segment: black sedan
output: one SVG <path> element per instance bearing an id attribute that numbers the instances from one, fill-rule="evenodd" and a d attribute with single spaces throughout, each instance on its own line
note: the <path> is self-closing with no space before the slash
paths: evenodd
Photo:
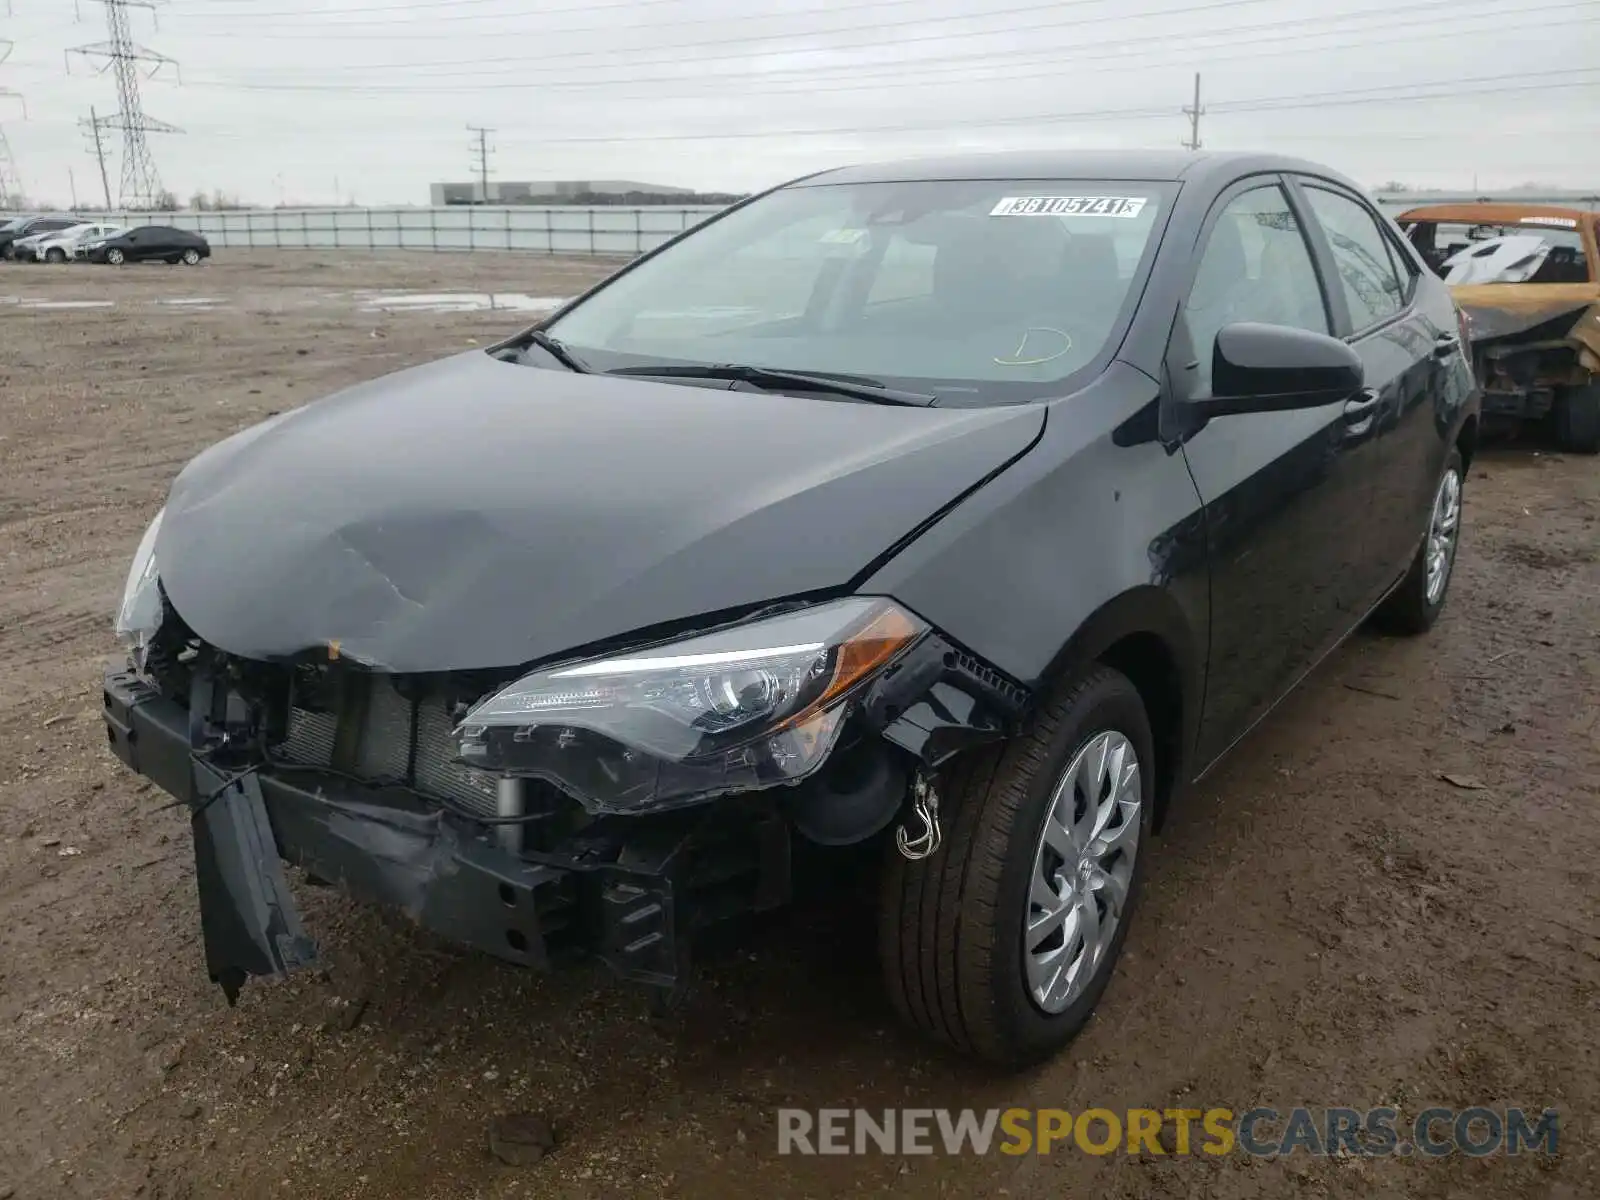
<path id="1" fill-rule="evenodd" d="M 795 864 L 879 846 L 881 959 L 888 990 L 906 1021 L 966 1053 L 1007 1064 L 1048 1056 L 1080 1029 L 1109 982 L 1138 896 L 1150 837 L 1184 792 L 1369 615 L 1402 634 L 1427 631 L 1446 604 L 1480 410 L 1456 308 L 1444 286 L 1355 184 L 1316 164 L 1277 157 L 1172 153 L 1003 156 L 851 168 L 810 176 L 740 204 L 631 265 L 522 336 L 364 384 L 231 437 L 188 464 L 137 550 L 115 625 L 130 654 L 105 674 L 105 712 L 113 752 L 191 808 L 208 968 L 232 999 L 247 976 L 277 974 L 315 960 L 278 857 L 502 959 L 537 967 L 586 953 L 670 1000 L 685 985 L 692 942 L 709 923 L 785 903 Z"/>
<path id="2" fill-rule="evenodd" d="M 0 224 L 0 260 L 10 261 L 16 258 L 14 242 L 36 234 L 57 232 L 81 223 L 79 217 L 67 215 L 18 216 Z"/>
<path id="3" fill-rule="evenodd" d="M 114 265 L 135 262 L 160 262 L 195 266 L 211 255 L 211 249 L 206 239 L 199 234 L 167 226 L 146 225 L 130 229 L 114 237 L 89 243 L 83 247 L 83 256 L 92 262 Z"/>

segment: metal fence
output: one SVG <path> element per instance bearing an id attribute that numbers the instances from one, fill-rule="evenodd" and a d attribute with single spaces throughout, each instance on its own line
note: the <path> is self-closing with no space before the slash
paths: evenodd
<path id="1" fill-rule="evenodd" d="M 435 251 L 506 250 L 561 255 L 636 255 L 649 250 L 721 210 L 719 205 L 671 207 L 483 206 L 282 209 L 153 213 L 112 213 L 109 218 L 126 224 L 164 224 L 201 233 L 217 248 L 346 249 L 397 249 Z"/>
<path id="2" fill-rule="evenodd" d="M 721 211 L 720 206 L 514 206 L 344 207 L 160 213 L 111 213 L 109 218 L 128 224 L 167 224 L 201 233 L 219 248 L 249 247 L 303 250 L 326 249 L 397 249 L 435 251 L 514 251 L 560 255 L 638 255 Z M 1378 193 L 1378 202 L 1392 213 L 1418 205 L 1491 199 L 1592 208 L 1600 207 L 1600 195 L 1579 191 L 1538 196 L 1512 193 L 1495 197 L 1421 193 L 1401 195 Z"/>

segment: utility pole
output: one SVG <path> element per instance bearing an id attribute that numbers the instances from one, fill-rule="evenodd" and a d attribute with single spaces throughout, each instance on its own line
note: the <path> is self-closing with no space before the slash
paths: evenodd
<path id="1" fill-rule="evenodd" d="M 112 203 L 102 135 L 103 123 L 92 106 L 91 117 L 86 123 L 81 118 L 79 123 L 87 129 L 92 136 L 94 151 L 97 160 L 104 193 L 105 210 L 109 213 L 112 208 Z"/>
<path id="2" fill-rule="evenodd" d="M 1200 129 L 1200 119 L 1205 111 L 1201 104 L 1201 74 L 1197 71 L 1194 77 L 1194 95 L 1192 107 L 1187 107 L 1181 111 L 1190 118 L 1190 137 L 1181 144 L 1193 152 L 1201 148 Z"/>
<path id="3" fill-rule="evenodd" d="M 24 202 L 23 190 L 9 142 L 2 127 L 0 127 L 0 210 L 21 208 Z M 13 99 L 22 105 L 26 114 L 25 102 L 19 92 L 0 87 L 0 99 Z M 11 54 L 13 43 L 8 40 L 0 40 L 0 64 L 4 63 Z"/>
<path id="4" fill-rule="evenodd" d="M 123 131 L 123 159 L 121 165 L 120 200 L 128 208 L 154 208 L 162 188 L 145 134 L 152 132 L 179 133 L 178 127 L 145 116 L 139 86 L 141 77 L 151 78 L 165 66 L 176 66 L 175 60 L 133 42 L 127 9 L 137 7 L 153 10 L 165 0 L 94 0 L 105 7 L 110 39 L 68 50 L 69 72 L 72 53 L 102 61 L 98 72 L 112 71 L 118 88 L 118 114 L 95 120 L 98 127 Z"/>
<path id="5" fill-rule="evenodd" d="M 488 186 L 489 160 L 493 148 L 488 145 L 487 136 L 495 130 L 491 128 L 468 125 L 469 131 L 476 133 L 477 137 L 473 150 L 473 156 L 480 187 L 480 203 L 487 204 L 489 200 Z"/>

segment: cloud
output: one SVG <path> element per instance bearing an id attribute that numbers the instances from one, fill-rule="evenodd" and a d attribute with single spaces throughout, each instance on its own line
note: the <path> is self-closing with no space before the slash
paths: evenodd
<path id="1" fill-rule="evenodd" d="M 721 190 L 757 188 L 828 164 L 942 151 L 1081 145 L 1174 145 L 1184 134 L 1194 71 L 1203 72 L 1208 145 L 1298 152 L 1372 183 L 1393 178 L 1423 186 L 1504 187 L 1533 178 L 1550 185 L 1600 188 L 1600 130 L 1580 116 L 1600 88 L 1600 14 L 1583 1 L 1538 0 L 1511 16 L 1491 0 L 1427 0 L 1401 8 L 1369 0 L 1141 0 L 1134 10 L 1120 0 L 867 0 L 846 7 L 815 0 L 539 0 L 537 9 L 512 0 L 174 0 L 156 13 L 129 10 L 135 38 L 182 63 L 142 84 L 146 112 L 188 132 L 151 138 L 162 181 L 180 195 L 217 188 L 260 202 L 426 203 L 428 183 L 470 174 L 469 122 L 495 127 L 493 168 L 500 179 L 627 178 Z M 0 84 L 27 94 L 27 120 L 16 105 L 0 109 L 27 190 L 58 201 L 98 196 L 98 174 L 78 119 L 115 110 L 114 82 L 79 59 L 66 71 L 65 50 L 107 37 L 101 8 L 86 2 L 80 22 L 46 0 L 13 0 L 13 59 L 0 68 Z"/>

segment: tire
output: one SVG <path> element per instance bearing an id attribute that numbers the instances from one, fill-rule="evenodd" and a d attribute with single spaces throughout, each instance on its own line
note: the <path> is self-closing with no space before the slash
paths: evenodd
<path id="1" fill-rule="evenodd" d="M 1565 388 L 1556 396 L 1552 412 L 1556 437 L 1559 446 L 1566 451 L 1583 454 L 1600 454 L 1600 382 L 1592 382 L 1586 386 Z"/>
<path id="2" fill-rule="evenodd" d="M 118 248 L 112 248 L 106 252 L 106 262 L 111 265 L 116 266 L 122 266 L 126 260 L 125 252 Z"/>
<path id="3" fill-rule="evenodd" d="M 67 261 L 67 257 L 64 251 L 59 248 L 52 248 L 47 250 L 44 257 L 44 261 L 51 264 L 59 264 Z"/>
<path id="4" fill-rule="evenodd" d="M 916 1029 L 974 1058 L 1012 1068 L 1045 1059 L 1063 1047 L 1084 1026 L 1110 979 L 1136 905 L 1155 794 L 1154 740 L 1140 695 L 1125 676 L 1097 666 L 1066 685 L 1035 716 L 1027 730 L 1001 747 L 966 754 L 938 782 L 941 809 L 947 816 L 945 845 L 924 861 L 907 861 L 892 843 L 881 889 L 880 955 L 889 997 L 903 1019 Z M 1135 828 L 1119 858 L 1102 858 L 1126 885 L 1120 916 L 1096 964 L 1052 1011 L 1036 1001 L 1029 985 L 1025 922 L 1034 916 L 1034 879 L 1041 862 L 1047 875 L 1057 861 L 1043 843 L 1045 821 L 1064 773 L 1088 753 L 1092 770 L 1094 748 L 1118 737 L 1139 766 L 1136 786 L 1130 779 L 1126 798 L 1137 797 L 1136 812 L 1113 796 L 1108 809 L 1115 823 L 1095 843 Z M 1066 951 L 1070 922 L 1058 925 Z M 1109 889 L 1076 893 L 1109 899 Z M 1107 909 L 1091 898 L 1102 920 Z"/>
<path id="5" fill-rule="evenodd" d="M 1459 547 L 1465 472 L 1460 452 L 1453 449 L 1448 457 L 1435 491 L 1427 529 L 1416 556 L 1402 581 L 1384 602 L 1375 615 L 1375 623 L 1386 632 L 1407 636 L 1421 635 L 1431 629 L 1445 605 Z M 1436 592 L 1430 590 L 1429 562 L 1436 538 L 1441 532 L 1441 521 L 1446 525 L 1442 580 Z M 1453 522 L 1441 509 L 1451 477 L 1456 480 Z"/>
<path id="6" fill-rule="evenodd" d="M 184 264 L 192 267 L 200 265 L 201 257 L 197 249 L 192 247 L 185 250 L 181 256 L 181 260 Z"/>
<path id="7" fill-rule="evenodd" d="M 11 261 L 15 259 L 15 251 L 12 244 L 8 243 L 0 248 L 0 260 Z"/>

